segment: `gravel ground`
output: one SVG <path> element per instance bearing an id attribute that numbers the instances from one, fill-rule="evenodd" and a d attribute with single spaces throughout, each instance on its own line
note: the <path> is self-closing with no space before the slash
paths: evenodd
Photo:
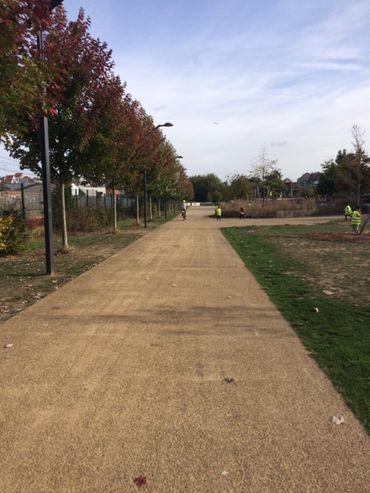
<path id="1" fill-rule="evenodd" d="M 187 492 L 215 493 L 220 492 L 297 492 L 351 493 L 370 492 L 370 439 L 334 389 L 221 234 L 219 226 L 240 225 L 240 220 L 216 221 L 207 217 L 213 209 L 190 209 L 186 222 L 178 218 L 152 232 L 3 324 L 0 331 L 0 493 L 121 493 L 143 491 L 154 493 Z M 317 218 L 273 220 L 274 224 L 314 222 Z M 334 415 L 345 420 L 339 426 L 331 421 Z M 252 223 L 269 224 L 265 219 Z"/>

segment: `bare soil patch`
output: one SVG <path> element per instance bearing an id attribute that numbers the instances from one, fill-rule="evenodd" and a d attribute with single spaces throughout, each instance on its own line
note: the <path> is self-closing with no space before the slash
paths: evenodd
<path id="1" fill-rule="evenodd" d="M 56 250 L 54 256 L 54 266 L 55 272 L 53 276 L 45 275 L 44 249 L 30 244 L 29 249 L 18 255 L 0 257 L 0 323 L 8 319 L 44 297 L 51 292 L 56 290 L 64 284 L 120 250 L 143 234 L 143 230 L 130 229 L 113 234 L 109 233 L 94 233 L 75 236 L 70 238 L 71 247 L 67 254 Z"/>
<path id="2" fill-rule="evenodd" d="M 348 302 L 355 299 L 359 305 L 370 305 L 370 282 L 368 274 L 370 270 L 370 254 L 369 250 L 370 234 L 356 235 L 345 232 L 314 232 L 298 236 L 284 238 L 280 236 L 274 239 L 288 256 L 303 262 L 306 266 L 304 277 L 307 283 L 320 289 L 322 294 Z"/>
<path id="3" fill-rule="evenodd" d="M 369 232 L 359 235 L 355 235 L 349 232 L 343 233 L 344 232 L 339 233 L 329 232 L 313 232 L 315 233 L 310 233 L 306 235 L 309 239 L 325 241 L 334 242 L 339 242 L 362 243 L 370 243 L 370 234 Z"/>

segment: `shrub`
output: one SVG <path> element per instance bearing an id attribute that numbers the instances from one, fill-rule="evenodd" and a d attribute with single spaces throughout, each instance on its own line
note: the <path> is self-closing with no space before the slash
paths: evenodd
<path id="1" fill-rule="evenodd" d="M 37 216 L 32 216 L 34 217 L 27 218 L 26 223 L 27 228 L 31 230 L 38 228 L 42 226 L 43 226 L 43 221 L 44 223 L 43 217 Z"/>
<path id="2" fill-rule="evenodd" d="M 19 252 L 24 243 L 25 237 L 25 225 L 24 221 L 20 215 L 14 212 L 12 213 L 4 213 L 0 218 L 0 255 L 5 255 L 17 253 Z"/>
<path id="3" fill-rule="evenodd" d="M 94 231 L 99 230 L 110 225 L 112 220 L 111 217 L 111 210 L 107 211 L 104 209 L 82 208 L 69 211 L 68 218 L 68 227 L 70 231 L 90 232 Z"/>

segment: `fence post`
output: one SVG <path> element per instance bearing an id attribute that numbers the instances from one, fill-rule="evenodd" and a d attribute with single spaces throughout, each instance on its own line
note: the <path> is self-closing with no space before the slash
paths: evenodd
<path id="1" fill-rule="evenodd" d="M 89 192 L 90 191 L 86 190 L 86 207 L 89 208 Z"/>
<path id="2" fill-rule="evenodd" d="M 136 194 L 136 224 L 137 226 L 140 224 L 140 220 L 139 203 L 139 196 L 140 195 Z"/>
<path id="3" fill-rule="evenodd" d="M 24 221 L 26 219 L 25 206 L 24 186 L 24 185 L 25 184 L 21 183 L 21 199 L 22 217 Z"/>

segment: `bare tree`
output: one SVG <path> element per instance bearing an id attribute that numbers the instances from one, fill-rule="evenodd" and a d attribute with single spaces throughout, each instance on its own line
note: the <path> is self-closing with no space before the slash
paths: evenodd
<path id="1" fill-rule="evenodd" d="M 365 131 L 362 131 L 358 124 L 354 124 L 352 128 L 352 143 L 354 150 L 354 157 L 353 168 L 355 180 L 356 192 L 357 205 L 359 206 L 360 202 L 360 198 L 363 178 L 363 167 L 366 163 L 364 158 L 366 154 L 365 149 L 365 143 L 364 139 Z"/>
<path id="2" fill-rule="evenodd" d="M 251 172 L 251 177 L 256 178 L 260 181 L 262 189 L 262 207 L 265 203 L 265 198 L 266 192 L 265 188 L 266 182 L 266 177 L 273 171 L 275 166 L 276 166 L 277 160 L 271 160 L 268 156 L 267 150 L 266 149 L 266 145 L 263 145 L 261 152 L 257 157 L 254 165 Z"/>

